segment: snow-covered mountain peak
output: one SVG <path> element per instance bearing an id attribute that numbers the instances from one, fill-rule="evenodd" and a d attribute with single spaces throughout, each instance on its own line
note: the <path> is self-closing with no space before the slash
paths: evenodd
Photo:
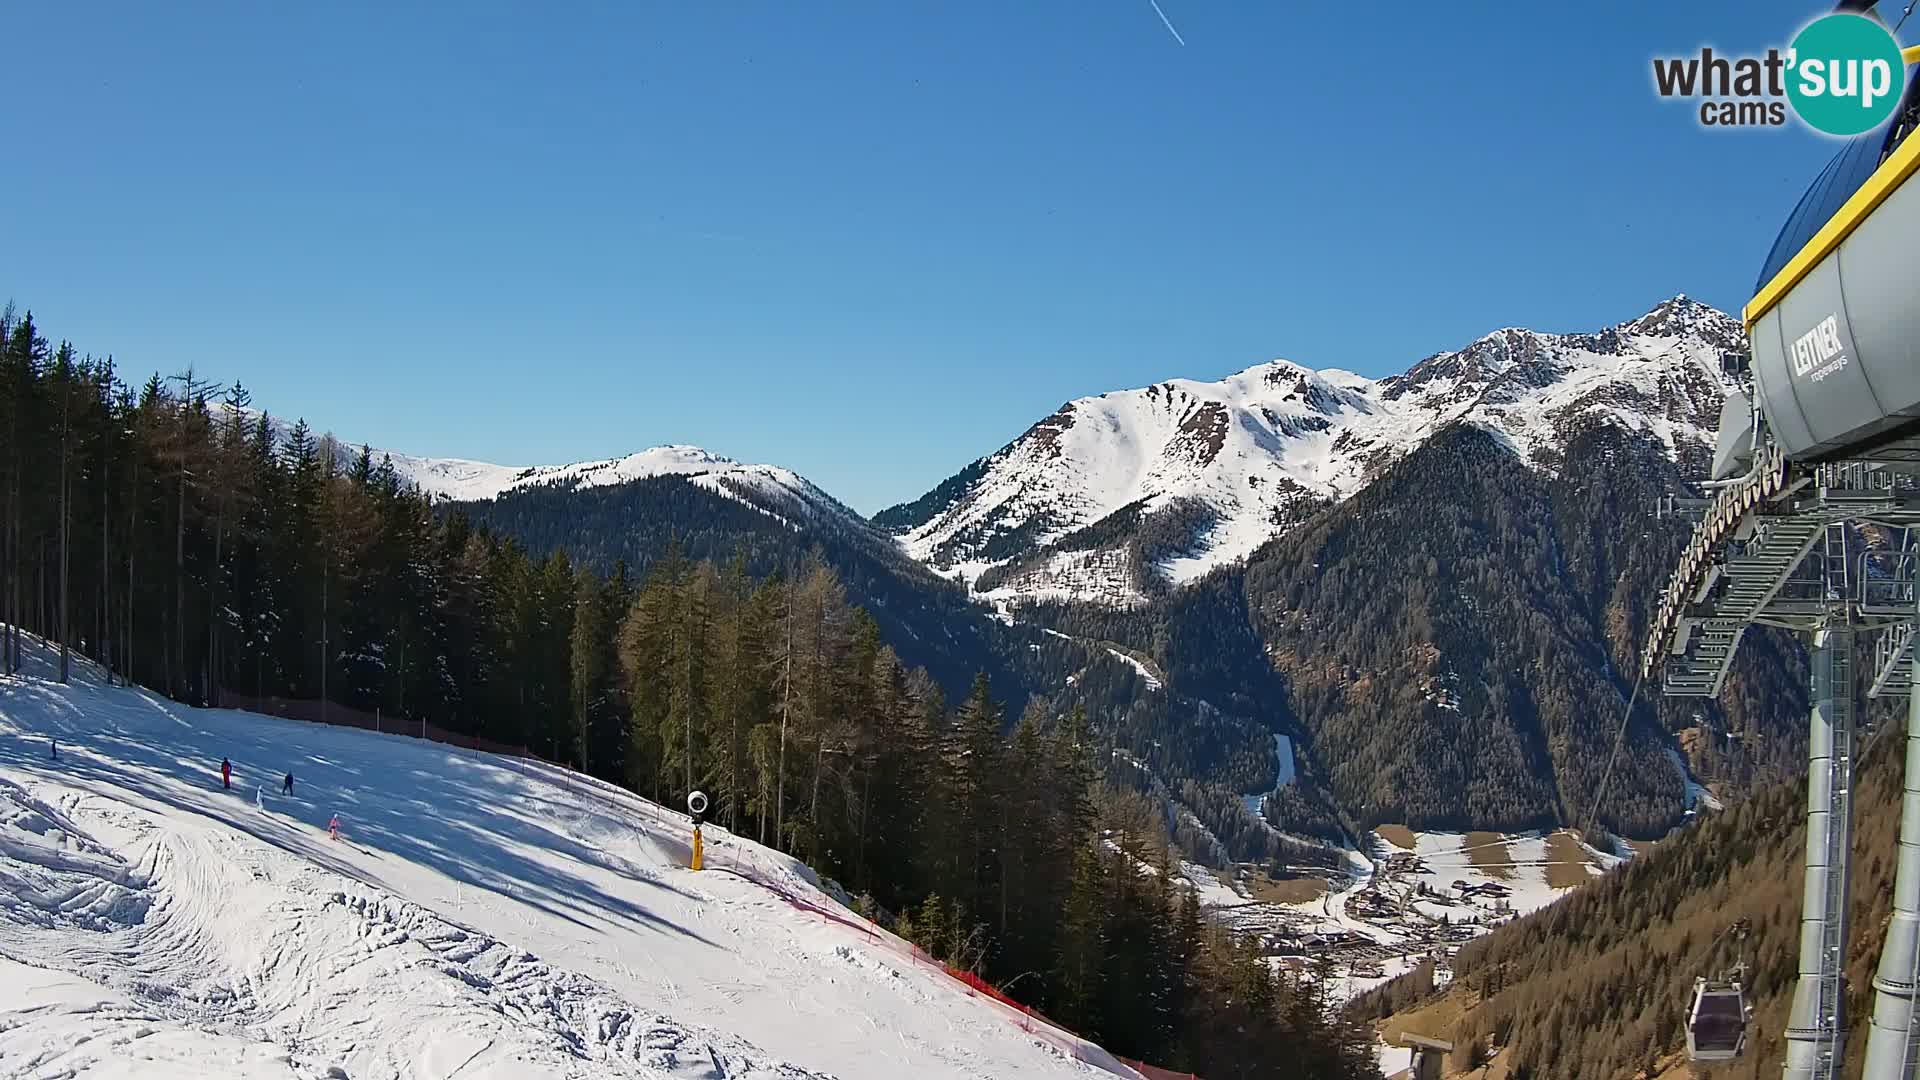
<path id="1" fill-rule="evenodd" d="M 1179 379 L 1072 401 L 914 507 L 901 541 L 912 555 L 998 599 L 1044 596 L 1134 601 L 1159 584 L 1181 582 L 1244 556 L 1319 506 L 1345 498 L 1450 422 L 1469 422 L 1488 428 L 1528 463 L 1548 468 L 1573 432 L 1591 422 L 1608 422 L 1644 434 L 1673 457 L 1707 452 L 1725 389 L 1720 360 L 1745 347 L 1740 325 L 1725 314 L 1681 294 L 1641 316 L 1590 334 L 1552 334 L 1511 327 L 1493 331 L 1460 348 L 1427 356 L 1401 374 L 1373 380 L 1339 368 L 1316 369 L 1290 360 L 1270 360 L 1214 382 Z"/>
<path id="2" fill-rule="evenodd" d="M 397 452 L 389 452 L 398 475 L 434 498 L 458 501 L 474 501 L 496 498 L 511 491 L 540 486 L 583 488 L 609 486 L 663 476 L 703 478 L 717 483 L 746 484 L 771 494 L 801 495 L 809 499 L 827 499 L 823 492 L 791 470 L 771 465 L 746 464 L 697 446 L 675 444 L 654 447 L 620 457 L 554 465 L 520 466 L 495 464 L 461 459 L 418 457 Z"/>
<path id="3" fill-rule="evenodd" d="M 1277 359 L 1254 366 L 1213 384 L 1190 384 L 1201 387 L 1220 387 L 1227 397 L 1245 403 L 1276 407 L 1293 404 L 1323 415 L 1336 415 L 1344 409 L 1367 408 L 1366 394 L 1374 382 L 1344 369 L 1317 370 L 1288 360 Z"/>
<path id="4" fill-rule="evenodd" d="M 1737 330 L 1737 324 L 1724 313 L 1683 293 L 1679 294 L 1657 305 L 1646 314 L 1621 326 L 1621 330 L 1635 333 L 1677 335 L 1691 332 L 1719 334 L 1731 326 Z"/>
<path id="5" fill-rule="evenodd" d="M 399 477 L 435 500 L 466 502 L 487 501 L 519 491 L 546 488 L 580 491 L 675 476 L 720 496 L 745 504 L 793 529 L 808 521 L 827 521 L 839 526 L 866 528 L 864 519 L 795 471 L 780 466 L 744 463 L 698 446 L 670 443 L 618 457 L 556 465 L 514 466 L 451 458 L 421 457 L 393 451 L 375 452 L 376 459 L 385 453 Z"/>
<path id="6" fill-rule="evenodd" d="M 749 464 L 693 444 L 663 444 L 618 457 L 552 465 L 508 465 L 462 458 L 421 456 L 342 439 L 328 431 L 315 437 L 320 452 L 332 456 L 338 468 L 347 469 L 364 451 L 374 464 L 388 462 L 402 485 L 411 486 L 435 502 L 483 502 L 530 489 L 582 491 L 675 477 L 717 495 L 745 505 L 795 532 L 809 523 L 868 534 L 876 544 L 885 545 L 885 537 L 863 517 L 794 470 L 770 464 Z M 285 441 L 294 426 L 281 418 L 267 418 L 258 409 L 246 408 L 241 413 L 248 426 L 266 420 L 276 440 Z"/>
<path id="7" fill-rule="evenodd" d="M 736 467 L 740 464 L 737 460 L 690 444 L 668 444 L 640 451 L 619 459 L 623 465 L 663 469 L 670 471 L 706 471 L 711 469 Z"/>

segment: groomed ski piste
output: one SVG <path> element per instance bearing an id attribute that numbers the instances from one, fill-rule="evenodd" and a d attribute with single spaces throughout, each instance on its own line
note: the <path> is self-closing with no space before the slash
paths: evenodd
<path id="1" fill-rule="evenodd" d="M 688 820 L 623 790 L 551 766 L 390 735 L 175 704 L 145 691 L 108 686 L 95 667 L 77 662 L 70 686 L 56 683 L 48 650 L 30 641 L 25 673 L 0 683 L 0 1077 L 120 1078 L 672 1078 L 678 1080 L 1138 1077 L 1097 1047 L 972 991 L 838 905 L 797 861 L 709 826 L 703 873 L 688 870 Z M 221 788 L 221 758 L 234 762 L 233 790 Z M 279 793 L 290 769 L 295 793 Z"/>

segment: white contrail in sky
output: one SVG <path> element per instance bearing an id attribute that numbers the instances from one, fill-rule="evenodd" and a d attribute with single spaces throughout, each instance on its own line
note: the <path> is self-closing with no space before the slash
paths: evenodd
<path id="1" fill-rule="evenodd" d="M 1160 6 L 1156 0 L 1148 0 L 1163 23 L 1175 39 L 1182 46 L 1186 45 L 1184 40 Z"/>

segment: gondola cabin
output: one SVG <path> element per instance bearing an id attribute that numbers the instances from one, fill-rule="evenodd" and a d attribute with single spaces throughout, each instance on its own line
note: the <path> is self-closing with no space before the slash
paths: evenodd
<path id="1" fill-rule="evenodd" d="M 1738 981 L 1712 982 L 1700 977 L 1696 983 L 1687 1026 L 1687 1042 L 1690 1062 L 1713 1063 L 1733 1060 L 1743 1051 L 1746 1038 L 1747 1009 L 1742 986 Z"/>

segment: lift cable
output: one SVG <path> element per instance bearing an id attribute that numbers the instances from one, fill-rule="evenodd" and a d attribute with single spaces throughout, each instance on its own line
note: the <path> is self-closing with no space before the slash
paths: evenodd
<path id="1" fill-rule="evenodd" d="M 1607 793 L 1613 768 L 1629 725 L 1633 709 L 1637 701 L 1645 675 L 1643 669 L 1635 683 L 1617 731 L 1597 795 L 1589 809 L 1594 825 L 1600 825 L 1599 812 Z"/>

